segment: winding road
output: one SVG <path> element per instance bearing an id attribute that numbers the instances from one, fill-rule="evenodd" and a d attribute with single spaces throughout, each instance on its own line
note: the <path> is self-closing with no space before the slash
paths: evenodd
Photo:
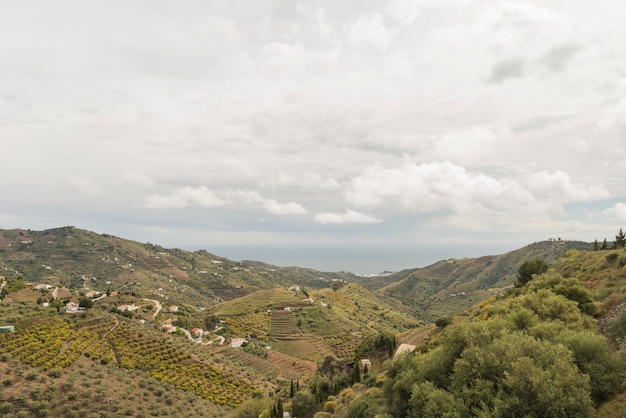
<path id="1" fill-rule="evenodd" d="M 156 300 L 148 299 L 143 299 L 143 300 L 152 302 L 155 306 L 156 310 L 153 315 L 152 318 L 154 320 L 160 312 L 162 310 L 162 306 L 160 302 Z"/>

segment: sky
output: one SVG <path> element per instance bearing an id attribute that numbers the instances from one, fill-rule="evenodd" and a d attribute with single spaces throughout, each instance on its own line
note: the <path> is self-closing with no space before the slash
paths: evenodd
<path id="1" fill-rule="evenodd" d="M 205 250 L 237 260 L 248 259 L 334 271 L 373 272 L 423 266 L 439 259 L 501 254 L 533 242 L 553 238 L 589 241 L 612 239 L 626 221 L 626 5 L 620 0 L 593 2 L 582 0 L 336 0 L 68 1 L 0 0 L 0 228 L 45 229 L 68 225 L 168 247 Z"/>

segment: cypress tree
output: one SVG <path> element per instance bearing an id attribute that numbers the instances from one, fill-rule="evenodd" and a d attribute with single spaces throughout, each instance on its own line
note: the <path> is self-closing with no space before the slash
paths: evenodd
<path id="1" fill-rule="evenodd" d="M 359 365 L 359 361 L 358 359 L 355 363 L 351 376 L 351 385 L 355 384 L 356 383 L 360 383 L 361 381 L 360 369 Z"/>

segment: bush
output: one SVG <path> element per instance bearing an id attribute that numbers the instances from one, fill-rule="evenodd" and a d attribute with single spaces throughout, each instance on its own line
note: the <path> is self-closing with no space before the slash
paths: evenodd
<path id="1" fill-rule="evenodd" d="M 2 402 L 4 403 L 0 404 L 0 413 L 6 414 L 10 413 L 13 409 L 13 405 L 9 402 Z"/>
<path id="2" fill-rule="evenodd" d="M 438 328 L 442 329 L 446 327 L 452 323 L 452 317 L 450 316 L 445 316 L 447 317 L 442 317 L 438 318 L 435 320 L 435 324 Z"/>

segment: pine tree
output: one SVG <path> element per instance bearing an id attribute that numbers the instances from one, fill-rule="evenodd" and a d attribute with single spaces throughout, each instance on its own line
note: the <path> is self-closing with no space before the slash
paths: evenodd
<path id="1" fill-rule="evenodd" d="M 599 249 L 599 245 L 597 239 L 594 242 L 593 247 L 593 251 L 598 251 Z"/>
<path id="2" fill-rule="evenodd" d="M 607 250 L 608 248 L 607 242 L 606 238 L 605 238 L 601 247 L 601 250 Z"/>
<path id="3" fill-rule="evenodd" d="M 293 380 L 291 380 L 290 391 L 290 395 L 288 396 L 292 399 L 295 394 L 295 388 Z"/>

